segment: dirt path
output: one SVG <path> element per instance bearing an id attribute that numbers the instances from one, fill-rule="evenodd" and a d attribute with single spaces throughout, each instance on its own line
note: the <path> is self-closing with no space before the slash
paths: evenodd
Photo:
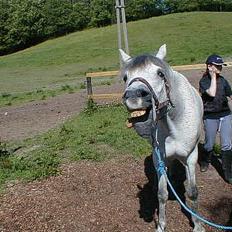
<path id="1" fill-rule="evenodd" d="M 112 160 L 100 163 L 80 162 L 61 166 L 61 175 L 40 181 L 36 181 L 26 184 L 9 185 L 5 193 L 0 198 L 0 232 L 56 232 L 60 231 L 65 232 L 127 232 L 143 232 L 154 231 L 155 226 L 157 205 L 152 183 L 154 172 L 149 154 L 145 160 L 135 160 L 124 156 L 118 160 Z M 0 138 L 6 140 L 14 140 L 27 138 L 46 131 L 60 124 L 72 116 L 77 114 L 84 108 L 86 101 L 86 92 L 77 93 L 60 96 L 44 101 L 30 103 L 15 107 L 0 108 Z M 197 166 L 197 174 L 199 194 L 200 213 L 212 221 L 223 224 L 232 223 L 232 187 L 225 182 L 220 175 L 220 163 L 215 159 L 214 164 L 207 173 L 200 173 Z M 192 230 L 188 219 L 175 200 L 169 200 L 167 205 L 168 231 L 173 232 L 188 232 Z M 186 71 L 185 73 L 192 84 L 196 87 L 201 75 L 201 71 Z M 114 85 L 99 88 L 93 91 L 100 92 L 122 92 L 122 85 Z M 181 192 L 184 186 L 181 179 L 177 188 Z M 227 69 L 225 74 L 232 79 L 232 70 Z M 207 231 L 218 231 L 207 227 Z"/>
<path id="2" fill-rule="evenodd" d="M 48 99 L 49 100 L 36 101 L 28 103 L 18 106 L 6 107 L 0 108 L 0 139 L 4 141 L 25 139 L 39 134 L 45 132 L 54 127 L 61 124 L 68 119 L 82 111 L 86 105 L 87 100 L 86 96 L 86 92 L 87 91 L 83 90 L 78 93 L 66 94 Z M 94 92 L 101 92 L 99 93 L 110 92 L 117 90 L 122 92 L 122 85 L 116 84 L 110 86 L 102 86 L 95 89 L 94 88 Z"/>
<path id="3" fill-rule="evenodd" d="M 86 105 L 86 92 L 87 91 L 83 90 L 79 93 L 67 94 L 63 95 L 54 97 L 47 100 L 33 102 L 25 104 L 18 106 L 6 107 L 0 108 L 0 140 L 18 140 L 34 136 L 40 133 L 46 132 L 48 130 L 62 123 L 66 120 L 82 111 Z M 94 93 L 108 93 L 123 92 L 123 84 L 115 84 L 110 86 L 101 86 L 94 89 Z M 203 71 L 198 70 L 191 70 L 189 71 L 182 71 L 193 85 L 198 89 L 198 83 Z M 225 76 L 230 77 L 229 79 L 232 85 L 232 68 L 225 68 L 224 71 Z"/>

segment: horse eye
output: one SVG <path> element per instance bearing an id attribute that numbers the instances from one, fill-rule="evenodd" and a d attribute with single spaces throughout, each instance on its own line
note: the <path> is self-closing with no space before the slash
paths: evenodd
<path id="1" fill-rule="evenodd" d="M 124 82 L 128 81 L 127 80 L 127 76 L 126 74 L 123 78 Z"/>
<path id="2" fill-rule="evenodd" d="M 157 73 L 159 77 L 163 78 L 165 76 L 163 72 L 162 71 L 158 71 Z"/>

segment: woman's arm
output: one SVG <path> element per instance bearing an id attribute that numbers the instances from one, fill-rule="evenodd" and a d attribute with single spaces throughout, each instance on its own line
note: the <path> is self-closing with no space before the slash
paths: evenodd
<path id="1" fill-rule="evenodd" d="M 211 77 L 211 83 L 209 89 L 206 90 L 206 92 L 209 96 L 214 97 L 216 96 L 216 88 L 217 90 L 216 80 L 217 76 L 215 70 L 214 71 L 214 67 L 213 65 L 211 70 L 209 70 L 209 73 Z"/>

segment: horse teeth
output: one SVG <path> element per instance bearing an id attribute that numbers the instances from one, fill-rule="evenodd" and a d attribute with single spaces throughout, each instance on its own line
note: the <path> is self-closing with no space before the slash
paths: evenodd
<path id="1" fill-rule="evenodd" d="M 133 126 L 133 124 L 127 120 L 126 124 L 127 128 L 132 128 Z"/>
<path id="2" fill-rule="evenodd" d="M 133 111 L 131 114 L 131 116 L 132 118 L 139 117 L 145 114 L 147 112 L 144 110 L 139 110 L 137 111 Z"/>

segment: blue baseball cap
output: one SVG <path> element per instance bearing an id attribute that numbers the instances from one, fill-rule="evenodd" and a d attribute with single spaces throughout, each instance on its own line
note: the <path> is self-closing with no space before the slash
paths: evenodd
<path id="1" fill-rule="evenodd" d="M 225 64 L 221 56 L 214 54 L 212 55 L 211 55 L 207 58 L 206 63 L 207 64 L 222 65 L 226 66 L 228 64 Z"/>

